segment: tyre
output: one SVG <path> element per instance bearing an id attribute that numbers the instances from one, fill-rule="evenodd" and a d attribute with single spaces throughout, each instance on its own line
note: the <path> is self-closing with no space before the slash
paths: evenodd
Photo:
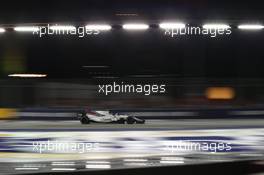
<path id="1" fill-rule="evenodd" d="M 120 121 L 119 119 L 117 123 L 120 124 L 125 124 L 125 119 L 121 118 Z"/>
<path id="2" fill-rule="evenodd" d="M 86 117 L 82 117 L 80 121 L 82 124 L 89 124 L 90 122 L 88 118 Z"/>
<path id="3" fill-rule="evenodd" d="M 139 119 L 141 120 L 137 120 L 136 123 L 139 124 L 145 124 L 145 120 L 143 119 Z"/>
<path id="4" fill-rule="evenodd" d="M 134 118 L 132 117 L 128 117 L 127 120 L 127 124 L 134 124 L 136 122 Z"/>

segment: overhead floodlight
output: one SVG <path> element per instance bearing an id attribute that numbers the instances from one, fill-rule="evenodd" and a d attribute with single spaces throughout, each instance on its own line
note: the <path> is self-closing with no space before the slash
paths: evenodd
<path id="1" fill-rule="evenodd" d="M 7 76 L 12 77 L 28 78 L 40 78 L 48 76 L 45 74 L 11 74 Z"/>
<path id="2" fill-rule="evenodd" d="M 159 24 L 159 27 L 163 29 L 178 29 L 185 28 L 185 24 L 181 23 L 163 23 Z"/>
<path id="3" fill-rule="evenodd" d="M 125 24 L 121 27 L 123 27 L 123 29 L 130 30 L 145 30 L 149 28 L 149 25 L 145 24 L 134 24 L 130 23 L 132 24 Z"/>
<path id="4" fill-rule="evenodd" d="M 203 25 L 203 28 L 208 29 L 224 29 L 231 28 L 229 25 L 225 24 L 207 24 Z"/>
<path id="5" fill-rule="evenodd" d="M 67 25 L 55 25 L 48 27 L 52 30 L 74 30 L 77 28 L 75 26 Z"/>
<path id="6" fill-rule="evenodd" d="M 251 24 L 241 24 L 243 25 L 239 25 L 238 28 L 242 30 L 259 30 L 264 29 L 264 26 L 263 25 Z"/>
<path id="7" fill-rule="evenodd" d="M 18 32 L 35 32 L 40 30 L 39 27 L 35 26 L 17 26 L 19 27 L 15 27 L 14 30 Z"/>
<path id="8" fill-rule="evenodd" d="M 4 33 L 5 31 L 5 29 L 4 28 L 0 28 L 0 33 Z"/>
<path id="9" fill-rule="evenodd" d="M 95 24 L 91 25 L 86 25 L 86 27 L 85 25 L 86 29 L 93 30 L 97 30 L 106 31 L 111 30 L 112 27 L 109 25 L 104 25 Z"/>

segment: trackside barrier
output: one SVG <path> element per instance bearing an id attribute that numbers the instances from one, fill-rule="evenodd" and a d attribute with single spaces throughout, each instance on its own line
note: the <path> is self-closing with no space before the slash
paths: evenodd
<path id="1" fill-rule="evenodd" d="M 111 113 L 116 114 L 122 114 L 147 119 L 216 119 L 239 118 L 264 118 L 264 108 L 254 108 L 248 109 L 233 108 L 229 109 L 164 109 L 128 109 L 124 110 L 116 109 L 110 110 Z M 76 115 L 79 112 L 85 111 L 83 109 L 53 108 L 32 108 L 20 109 L 0 108 L 0 119 L 5 120 L 13 119 L 26 120 L 77 120 Z"/>

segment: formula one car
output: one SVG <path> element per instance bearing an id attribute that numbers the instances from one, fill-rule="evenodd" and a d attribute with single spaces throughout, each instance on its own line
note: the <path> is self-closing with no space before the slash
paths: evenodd
<path id="1" fill-rule="evenodd" d="M 137 118 L 138 117 L 124 115 L 112 114 L 108 111 L 91 111 L 87 112 L 77 113 L 78 121 L 79 119 L 82 124 L 97 123 L 111 123 L 126 124 L 124 123 L 131 124 L 144 124 L 146 120 Z"/>

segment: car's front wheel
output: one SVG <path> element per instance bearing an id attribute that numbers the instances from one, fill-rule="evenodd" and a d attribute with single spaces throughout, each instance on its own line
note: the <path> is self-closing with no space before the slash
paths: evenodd
<path id="1" fill-rule="evenodd" d="M 134 124 L 136 122 L 134 118 L 132 117 L 128 117 L 127 120 L 127 124 Z"/>

